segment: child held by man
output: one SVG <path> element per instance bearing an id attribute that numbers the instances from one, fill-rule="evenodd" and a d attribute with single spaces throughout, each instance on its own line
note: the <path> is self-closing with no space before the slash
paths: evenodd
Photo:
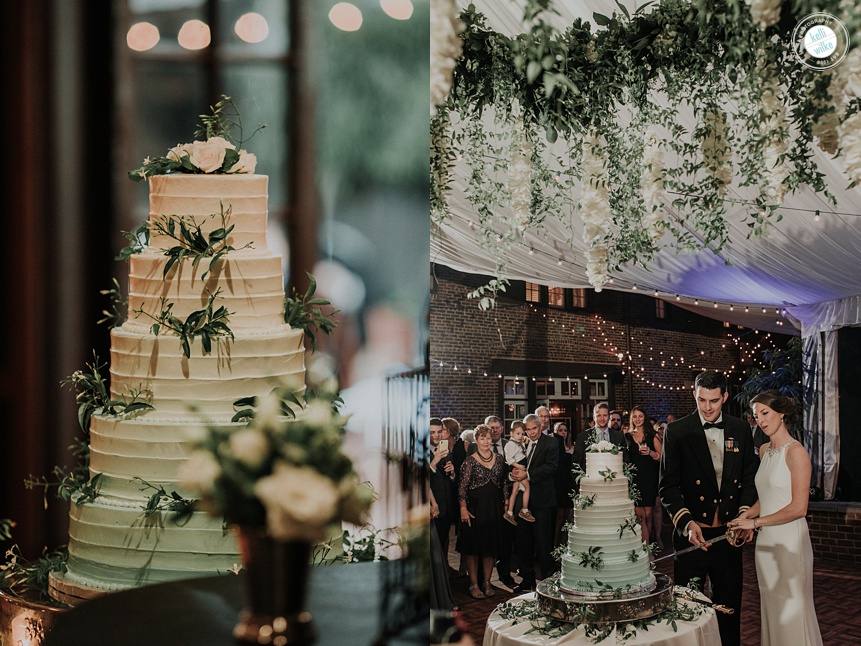
<path id="1" fill-rule="evenodd" d="M 515 463 L 527 467 L 526 446 L 524 442 L 525 432 L 525 427 L 522 421 L 516 421 L 512 423 L 509 442 L 505 444 L 504 451 L 507 464 L 512 467 Z M 530 493 L 530 486 L 528 480 L 523 480 L 516 486 L 512 487 L 512 492 L 508 501 L 507 510 L 504 515 L 504 519 L 513 525 L 517 525 L 517 521 L 513 512 L 518 493 L 522 491 L 522 509 L 517 515 L 522 519 L 528 522 L 535 522 L 535 518 L 528 509 Z M 509 480 L 514 481 L 509 471 Z"/>

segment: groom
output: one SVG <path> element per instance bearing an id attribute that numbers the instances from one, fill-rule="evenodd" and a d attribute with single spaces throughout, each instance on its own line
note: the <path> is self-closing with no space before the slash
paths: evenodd
<path id="1" fill-rule="evenodd" d="M 726 379 L 722 373 L 707 371 L 696 376 L 694 394 L 698 411 L 668 425 L 665 432 L 660 479 L 660 494 L 663 505 L 672 519 L 675 528 L 673 540 L 676 551 L 726 534 L 726 524 L 751 506 L 757 499 L 754 478 L 758 465 L 748 424 L 741 419 L 722 414 L 722 406 L 728 397 Z M 674 564 L 675 584 L 685 586 L 695 577 L 704 586 L 707 575 L 711 582 L 712 600 L 735 610 L 731 615 L 717 614 L 722 646 L 738 646 L 740 642 L 740 619 L 742 588 L 742 550 L 724 541 L 676 558 Z M 746 540 L 750 538 L 749 532 L 741 536 Z"/>

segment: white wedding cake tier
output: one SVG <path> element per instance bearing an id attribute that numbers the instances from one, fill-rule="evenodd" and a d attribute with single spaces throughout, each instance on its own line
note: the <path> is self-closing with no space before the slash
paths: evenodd
<path id="1" fill-rule="evenodd" d="M 584 594 L 642 590 L 656 585 L 649 563 L 649 554 L 642 541 L 641 527 L 636 522 L 634 504 L 629 495 L 628 480 L 624 475 L 622 454 L 613 444 L 603 442 L 589 447 L 586 456 L 586 475 L 580 482 L 580 493 L 575 502 L 573 523 L 568 532 L 568 542 L 561 560 L 560 587 L 567 591 Z"/>
<path id="2" fill-rule="evenodd" d="M 130 256 L 129 319 L 111 331 L 110 395 L 113 400 L 127 400 L 136 392 L 144 392 L 153 409 L 123 417 L 94 413 L 90 423 L 90 474 L 101 474 L 96 498 L 71 506 L 68 569 L 52 586 L 67 600 L 151 583 L 225 573 L 241 561 L 233 538 L 219 521 L 198 510 L 178 524 L 170 511 L 144 512 L 151 495 L 159 488 L 185 496 L 177 481 L 177 469 L 190 453 L 194 431 L 204 425 L 244 427 L 244 422 L 231 422 L 237 399 L 265 395 L 282 382 L 294 384 L 297 392 L 304 391 L 304 333 L 285 324 L 282 260 L 268 249 L 266 239 L 268 177 L 249 174 L 176 174 L 150 176 L 149 246 Z M 177 240 L 163 234 L 170 219 L 196 224 L 204 236 L 220 228 L 233 227 L 223 244 L 234 247 L 211 265 L 209 256 L 194 264 L 190 256 L 178 260 L 165 275 L 166 250 L 177 245 Z M 193 312 L 205 309 L 214 295 L 211 308 L 225 307 L 229 313 L 225 322 L 233 335 L 215 335 L 207 353 L 200 338 L 192 337 L 185 349 L 179 335 L 162 325 L 156 335 L 151 327 L 170 303 L 172 316 L 184 321 Z"/>

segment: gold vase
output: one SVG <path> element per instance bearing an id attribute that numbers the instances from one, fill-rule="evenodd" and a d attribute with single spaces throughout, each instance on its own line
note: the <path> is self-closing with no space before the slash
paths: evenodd
<path id="1" fill-rule="evenodd" d="M 269 644 L 276 646 L 306 646 L 315 642 L 317 634 L 311 616 L 306 607 L 310 569 L 311 543 L 304 541 L 278 541 L 270 537 L 265 529 L 241 527 L 238 533 L 238 541 L 245 572 L 246 607 L 240 615 L 238 624 L 234 627 L 234 636 L 240 643 Z"/>

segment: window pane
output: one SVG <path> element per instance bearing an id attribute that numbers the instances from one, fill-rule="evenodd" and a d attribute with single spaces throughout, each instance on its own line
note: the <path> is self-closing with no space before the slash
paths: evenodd
<path id="1" fill-rule="evenodd" d="M 526 301 L 529 302 L 540 303 L 540 287 L 537 283 L 526 282 Z"/>
<path id="2" fill-rule="evenodd" d="M 655 302 L 656 307 L 655 314 L 657 319 L 665 319 L 666 317 L 665 302 L 660 299 L 656 299 Z"/>
<path id="3" fill-rule="evenodd" d="M 289 144 L 286 130 L 287 118 L 290 108 L 287 87 L 287 70 L 278 64 L 257 62 L 225 66 L 223 76 L 225 93 L 231 96 L 241 111 L 244 138 L 248 138 L 259 124 L 265 125 L 265 129 L 256 134 L 247 144 L 246 149 L 256 155 L 259 163 L 255 172 L 269 176 L 269 208 L 272 213 L 284 208 L 288 200 L 286 179 L 287 153 Z"/>
<path id="4" fill-rule="evenodd" d="M 586 291 L 583 287 L 578 289 L 571 289 L 572 301 L 572 307 L 577 308 L 586 308 Z"/>
<path id="5" fill-rule="evenodd" d="M 565 292 L 564 288 L 558 287 L 548 287 L 548 306 L 562 308 L 565 306 Z"/>
<path id="6" fill-rule="evenodd" d="M 524 387 L 525 383 L 524 380 L 516 380 L 512 378 L 506 378 L 504 385 L 504 392 L 505 396 L 524 396 Z"/>
<path id="7" fill-rule="evenodd" d="M 555 382 L 551 380 L 537 380 L 536 383 L 536 395 L 538 398 L 550 396 L 555 396 Z"/>

